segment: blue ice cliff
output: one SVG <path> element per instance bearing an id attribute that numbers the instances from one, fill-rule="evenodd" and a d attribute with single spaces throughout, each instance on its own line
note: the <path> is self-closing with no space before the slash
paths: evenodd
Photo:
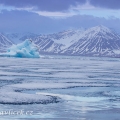
<path id="1" fill-rule="evenodd" d="M 8 57 L 12 57 L 25 58 L 39 58 L 40 57 L 39 54 L 37 46 L 30 40 L 28 39 L 23 42 L 19 44 L 15 45 L 14 45 L 9 48 L 8 49 L 6 53 L 0 54 L 0 56 Z"/>

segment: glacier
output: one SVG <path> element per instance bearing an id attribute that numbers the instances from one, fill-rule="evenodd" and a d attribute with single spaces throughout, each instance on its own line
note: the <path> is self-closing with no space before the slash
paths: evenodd
<path id="1" fill-rule="evenodd" d="M 40 57 L 37 46 L 31 41 L 33 40 L 26 39 L 25 41 L 19 44 L 15 45 L 13 45 L 9 48 L 8 49 L 6 53 L 4 53 L 0 54 L 0 56 L 5 57 L 11 57 L 26 58 L 40 58 Z"/>

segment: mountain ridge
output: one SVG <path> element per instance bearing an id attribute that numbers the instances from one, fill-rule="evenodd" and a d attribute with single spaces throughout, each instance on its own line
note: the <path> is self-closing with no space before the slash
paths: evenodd
<path id="1" fill-rule="evenodd" d="M 77 55 L 83 55 L 100 56 L 115 56 L 114 50 L 120 50 L 120 36 L 112 31 L 106 27 L 102 26 L 95 26 L 97 27 L 93 27 L 89 29 L 84 32 L 79 40 L 70 46 L 68 48 L 63 50 L 62 53 L 66 54 L 70 55 L 68 54 Z"/>
<path id="2" fill-rule="evenodd" d="M 0 50 L 1 52 L 5 52 L 7 49 L 8 48 L 14 44 L 5 36 L 1 33 L 0 34 Z"/>
<path id="3" fill-rule="evenodd" d="M 27 34 L 22 34 L 24 35 L 19 38 L 22 41 L 27 38 L 28 39 L 32 39 L 35 44 L 39 47 L 39 50 L 40 54 L 50 54 L 75 55 L 80 56 L 78 55 L 91 56 L 107 56 L 116 57 L 120 56 L 120 35 L 115 32 L 112 30 L 102 25 L 100 25 L 84 30 L 86 29 L 68 30 L 62 31 L 58 33 L 56 33 L 45 35 L 41 35 L 31 33 Z"/>

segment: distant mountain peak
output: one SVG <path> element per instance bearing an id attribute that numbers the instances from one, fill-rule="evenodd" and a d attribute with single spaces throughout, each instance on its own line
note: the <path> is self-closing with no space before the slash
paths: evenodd
<path id="1" fill-rule="evenodd" d="M 101 25 L 93 27 L 87 30 L 91 31 L 95 31 L 97 33 L 101 32 L 102 33 L 106 32 L 110 32 L 111 34 L 112 30 L 105 26 Z"/>
<path id="2" fill-rule="evenodd" d="M 102 25 L 98 25 L 100 26 L 97 26 L 87 29 L 76 42 L 67 48 L 62 51 L 62 53 L 66 54 L 81 55 L 100 56 L 116 56 L 115 52 L 113 51 L 115 50 L 119 50 L 120 48 L 120 36 L 110 29 Z"/>

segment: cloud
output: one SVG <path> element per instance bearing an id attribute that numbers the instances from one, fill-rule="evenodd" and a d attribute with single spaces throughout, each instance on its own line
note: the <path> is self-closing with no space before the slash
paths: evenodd
<path id="1" fill-rule="evenodd" d="M 12 6 L 20 8 L 25 7 L 35 7 L 35 8 L 40 10 L 43 11 L 63 11 L 68 10 L 70 6 L 76 6 L 78 4 L 82 4 L 86 3 L 86 0 L 0 0 L 0 4 L 2 4 L 8 6 Z"/>
<path id="2" fill-rule="evenodd" d="M 94 6 L 103 8 L 116 9 L 120 9 L 120 0 L 90 0 L 90 4 L 94 5 Z"/>
<path id="3" fill-rule="evenodd" d="M 6 32 L 24 32 L 22 33 L 27 32 L 37 32 L 41 33 L 48 32 L 49 30 L 49 28 L 47 30 L 47 26 L 48 28 L 49 26 L 50 28 L 53 22 L 53 20 L 47 17 L 41 16 L 37 14 L 25 11 L 19 11 L 15 10 L 11 11 L 3 10 L 0 14 L 0 31 L 3 32 L 1 31 Z"/>
<path id="4" fill-rule="evenodd" d="M 37 13 L 42 16 L 45 16 L 53 18 L 65 18 L 76 15 L 76 13 L 68 12 L 54 12 L 40 11 L 35 11 L 33 12 Z"/>
<path id="5" fill-rule="evenodd" d="M 0 4 L 7 6 L 12 6 L 16 8 L 33 8 L 40 11 L 46 11 L 55 12 L 55 11 L 57 12 L 69 10 L 72 7 L 70 6 L 75 7 L 81 6 L 78 8 L 80 9 L 90 9 L 88 8 L 92 6 L 92 8 L 97 7 L 111 9 L 120 9 L 120 0 L 0 0 Z M 87 3 L 89 2 L 88 6 L 83 7 L 85 6 L 83 5 L 87 5 L 85 4 Z"/>
<path id="6" fill-rule="evenodd" d="M 116 18 L 104 19 L 106 18 L 95 17 L 91 15 L 76 15 L 62 19 L 55 19 L 48 17 L 42 16 L 35 13 L 30 12 L 26 11 L 16 11 L 18 10 L 9 11 L 5 10 L 0 13 L 0 31 L 3 32 L 25 32 L 42 33 L 51 33 L 58 32 L 64 30 L 66 30 L 72 28 L 74 29 L 84 27 L 82 28 L 87 28 L 102 24 L 103 25 L 107 26 L 108 27 L 116 29 L 114 30 L 119 30 L 119 27 L 120 19 Z"/>

